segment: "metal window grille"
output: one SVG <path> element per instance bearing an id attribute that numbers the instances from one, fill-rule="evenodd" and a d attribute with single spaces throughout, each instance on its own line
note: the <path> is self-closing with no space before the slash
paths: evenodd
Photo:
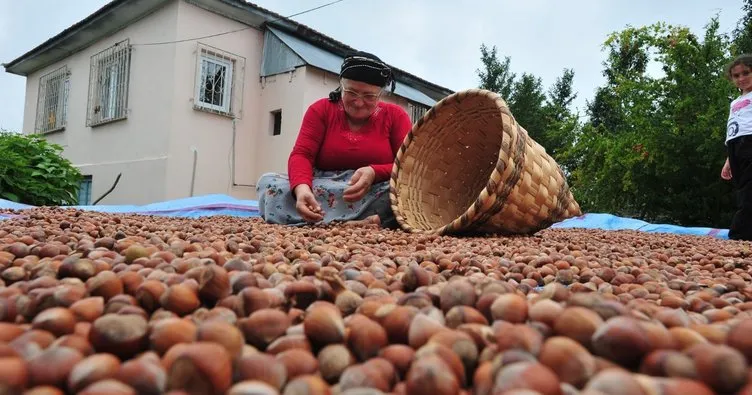
<path id="1" fill-rule="evenodd" d="M 427 107 L 411 103 L 408 104 L 409 114 L 412 123 L 416 123 L 427 111 L 428 109 Z"/>
<path id="2" fill-rule="evenodd" d="M 89 99 L 87 121 L 87 127 L 127 118 L 128 89 L 130 70 L 130 59 L 131 47 L 128 40 L 124 40 L 92 56 L 90 66 Z"/>
<path id="3" fill-rule="evenodd" d="M 78 194 L 78 205 L 91 205 L 92 187 L 92 176 L 89 175 L 84 177 L 80 184 Z"/>
<path id="4" fill-rule="evenodd" d="M 70 79 L 70 72 L 66 65 L 40 77 L 35 128 L 36 133 L 47 133 L 63 129 L 66 125 L 67 119 L 67 107 Z"/>
<path id="5" fill-rule="evenodd" d="M 197 53 L 197 65 L 195 87 L 194 108 L 239 118 L 241 117 L 242 99 L 242 85 L 245 62 L 244 58 L 198 42 Z"/>

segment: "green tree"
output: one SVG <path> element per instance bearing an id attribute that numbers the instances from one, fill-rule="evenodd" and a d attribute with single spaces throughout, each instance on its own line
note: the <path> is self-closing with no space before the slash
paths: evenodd
<path id="1" fill-rule="evenodd" d="M 577 199 L 586 211 L 598 211 L 636 217 L 655 222 L 669 222 L 691 226 L 727 226 L 734 206 L 728 183 L 720 179 L 720 170 L 725 157 L 723 142 L 729 99 L 734 90 L 723 74 L 723 66 L 730 58 L 730 39 L 719 31 L 718 19 L 714 18 L 707 26 L 702 40 L 683 27 L 670 26 L 662 23 L 638 28 L 631 27 L 611 35 L 605 42 L 608 56 L 605 64 L 606 84 L 599 88 L 593 101 L 588 108 L 590 119 L 579 131 L 574 143 L 562 156 L 572 167 L 570 183 Z M 647 72 L 651 61 L 660 67 L 661 73 Z"/>
<path id="2" fill-rule="evenodd" d="M 507 103 L 517 122 L 528 132 L 529 136 L 544 147 L 555 159 L 565 146 L 570 145 L 574 135 L 574 129 L 578 127 L 578 121 L 569 108 L 576 95 L 573 90 L 572 85 L 574 74 L 573 70 L 565 69 L 562 75 L 548 91 L 548 96 L 545 92 L 540 78 L 530 73 L 523 73 L 518 77 L 511 69 L 511 58 L 507 56 L 500 60 L 497 48 L 495 46 L 490 49 L 484 44 L 480 46 L 483 69 L 476 70 L 480 81 L 479 88 L 489 90 L 500 94 Z"/>
<path id="3" fill-rule="evenodd" d="M 543 113 L 546 118 L 545 135 L 544 143 L 547 150 L 566 171 L 572 165 L 564 161 L 563 152 L 574 143 L 574 138 L 580 125 L 578 115 L 572 112 L 571 105 L 578 94 L 573 90 L 574 73 L 573 69 L 564 69 L 563 73 L 555 82 L 548 92 L 546 101 L 543 107 Z"/>
<path id="4" fill-rule="evenodd" d="M 748 53 L 752 53 L 752 0 L 743 0 L 743 8 L 744 14 L 737 23 L 737 25 L 732 34 L 733 40 L 732 54 L 735 56 L 741 54 Z"/>
<path id="5" fill-rule="evenodd" d="M 547 148 L 546 128 L 547 129 L 547 120 L 543 112 L 543 108 L 546 98 L 543 89 L 541 79 L 529 73 L 523 73 L 518 81 L 516 81 L 509 102 L 510 110 L 514 116 L 517 123 L 527 130 L 529 136 L 537 142 Z"/>
<path id="6" fill-rule="evenodd" d="M 58 145 L 49 143 L 42 137 L 35 135 L 24 135 L 16 133 L 12 133 L 2 130 L 0 134 L 0 198 L 32 205 L 73 205 L 77 203 L 77 195 L 82 177 L 78 169 L 73 166 L 69 161 L 61 156 L 62 148 Z"/>
<path id="7" fill-rule="evenodd" d="M 496 46 L 489 50 L 483 43 L 480 48 L 481 52 L 481 60 L 483 64 L 483 70 L 478 69 L 477 72 L 480 82 L 479 88 L 498 93 L 503 99 L 508 101 L 511 98 L 514 87 L 516 75 L 511 72 L 510 66 L 511 58 L 507 56 L 503 62 L 499 60 Z"/>

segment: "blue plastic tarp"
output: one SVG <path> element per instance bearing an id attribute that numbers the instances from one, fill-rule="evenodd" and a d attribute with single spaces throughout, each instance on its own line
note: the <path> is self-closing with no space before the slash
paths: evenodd
<path id="1" fill-rule="evenodd" d="M 241 217 L 259 217 L 258 202 L 255 200 L 243 200 L 220 194 L 207 195 L 160 202 L 141 206 L 129 205 L 68 206 L 77 209 L 110 213 L 126 213 L 177 217 L 196 218 L 206 216 L 223 215 Z M 659 232 L 685 235 L 708 236 L 727 239 L 729 230 L 705 227 L 685 227 L 667 224 L 652 224 L 641 220 L 626 218 L 604 213 L 589 213 L 581 216 L 574 217 L 552 225 L 552 228 L 578 228 L 612 230 L 634 230 L 655 233 Z M 0 199 L 0 209 L 12 209 L 21 210 L 34 207 Z M 6 214 L 0 214 L 0 219 L 11 217 Z"/>
<path id="2" fill-rule="evenodd" d="M 107 205 L 85 206 L 63 206 L 67 208 L 75 208 L 83 210 L 110 213 L 156 215 L 174 217 L 196 218 L 204 216 L 224 215 L 242 217 L 259 217 L 258 202 L 254 200 L 243 200 L 220 194 L 214 194 L 167 201 L 138 206 L 134 205 Z M 0 199 L 0 209 L 21 209 L 32 208 L 33 206 L 24 205 Z M 0 219 L 4 215 L 0 214 Z"/>
<path id="3" fill-rule="evenodd" d="M 685 227 L 668 224 L 654 224 L 636 219 L 620 217 L 611 214 L 599 213 L 588 213 L 581 216 L 570 218 L 561 222 L 552 225 L 552 228 L 578 228 L 612 230 L 633 230 L 654 233 L 669 233 L 685 235 L 710 236 L 724 239 L 728 239 L 728 229 L 724 229 L 705 227 Z"/>

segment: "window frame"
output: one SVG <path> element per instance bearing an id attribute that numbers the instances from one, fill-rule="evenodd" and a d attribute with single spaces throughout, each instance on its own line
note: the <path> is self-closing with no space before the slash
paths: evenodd
<path id="1" fill-rule="evenodd" d="M 228 114 L 232 114 L 232 93 L 235 62 L 231 60 L 222 58 L 208 52 L 202 51 L 199 54 L 198 72 L 196 73 L 195 100 L 196 106 L 222 113 Z M 208 69 L 208 64 L 212 63 L 224 67 L 226 71 L 223 81 L 221 94 L 222 100 L 222 105 L 218 105 L 203 101 L 201 101 L 201 92 L 205 91 L 203 83 L 204 79 L 204 71 Z M 204 66 L 205 61 L 207 65 L 205 70 Z"/>
<path id="2" fill-rule="evenodd" d="M 39 80 L 36 114 L 34 132 L 40 134 L 46 134 L 64 130 L 67 126 L 68 104 L 70 85 L 70 78 L 71 72 L 67 65 L 63 65 L 41 76 Z M 54 124 L 50 126 L 50 118 L 51 114 L 54 118 Z M 59 86 L 51 88 L 51 85 L 59 82 Z M 52 103 L 51 98 L 53 98 L 56 103 Z M 54 90 L 57 92 L 50 94 Z M 54 111 L 52 108 L 54 104 Z"/>
<path id="3" fill-rule="evenodd" d="M 128 105 L 131 59 L 131 47 L 127 38 L 91 56 L 90 60 L 89 93 L 87 108 L 87 119 L 86 126 L 92 127 L 128 118 Z"/>

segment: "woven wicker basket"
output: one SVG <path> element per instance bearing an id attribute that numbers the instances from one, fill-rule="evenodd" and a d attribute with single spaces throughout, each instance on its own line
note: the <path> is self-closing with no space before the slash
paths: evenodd
<path id="1" fill-rule="evenodd" d="M 581 215 L 580 207 L 571 194 L 564 175 L 557 163 L 529 136 L 524 128 L 517 124 L 506 103 L 498 94 L 486 90 L 472 89 L 450 95 L 433 106 L 414 126 L 405 139 L 395 159 L 390 182 L 390 200 L 397 221 L 404 230 L 415 233 L 462 234 L 492 233 L 497 234 L 530 234 L 570 217 Z"/>

